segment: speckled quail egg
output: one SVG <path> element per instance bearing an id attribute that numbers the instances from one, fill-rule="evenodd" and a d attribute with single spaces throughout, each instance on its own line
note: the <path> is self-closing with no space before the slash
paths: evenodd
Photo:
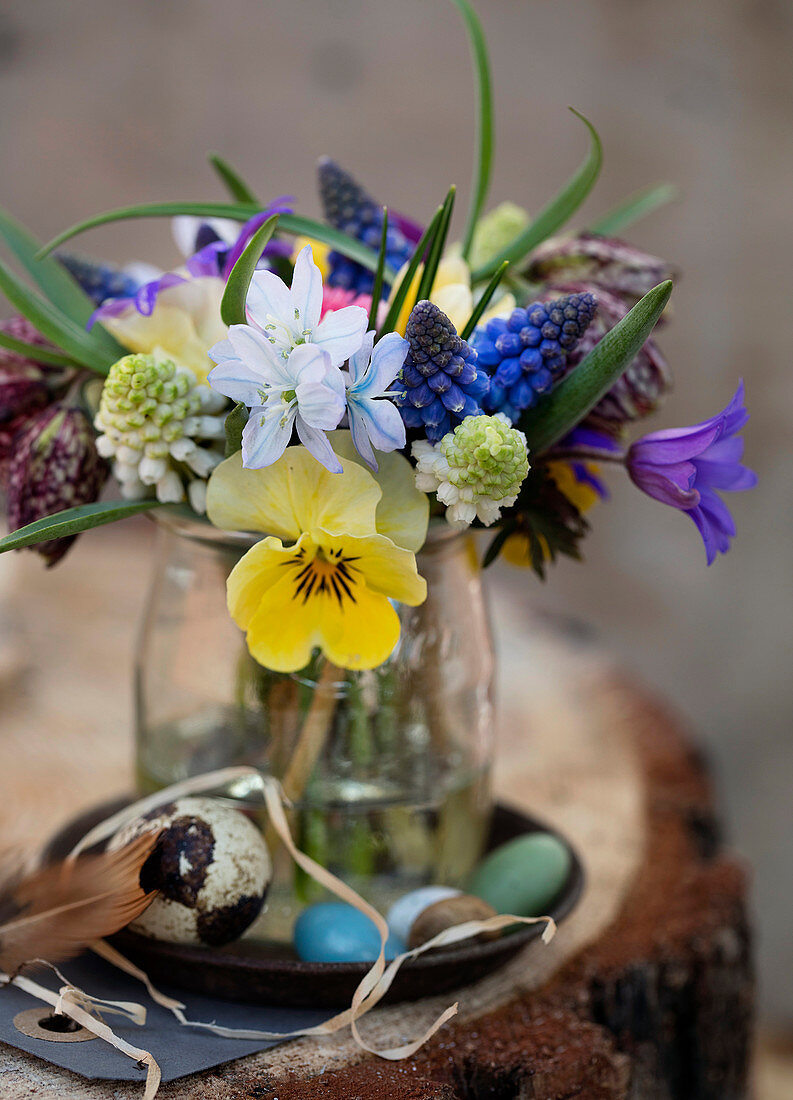
<path id="1" fill-rule="evenodd" d="M 218 946 L 238 938 L 261 912 L 272 875 L 272 863 L 262 835 L 244 814 L 212 798 L 185 797 L 166 804 L 128 824 L 112 838 L 109 847 L 118 848 L 145 832 L 162 830 L 156 848 L 143 866 L 140 878 L 143 889 L 160 891 L 151 905 L 129 926 L 130 930 L 155 939 L 176 943 Z"/>

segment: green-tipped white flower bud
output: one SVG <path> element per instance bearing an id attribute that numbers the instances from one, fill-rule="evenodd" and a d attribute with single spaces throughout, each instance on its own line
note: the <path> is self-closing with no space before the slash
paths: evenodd
<path id="1" fill-rule="evenodd" d="M 123 357 L 111 369 L 103 388 L 95 425 L 100 434 L 96 448 L 103 457 L 114 459 L 113 471 L 120 484 L 122 495 L 128 498 L 144 497 L 153 488 L 159 501 L 171 503 L 183 502 L 186 494 L 195 511 L 204 511 L 205 491 L 203 483 L 223 457 L 223 448 L 216 443 L 224 438 L 225 399 L 203 384 L 198 384 L 191 370 L 151 355 L 136 354 Z"/>
<path id="2" fill-rule="evenodd" d="M 439 501 L 447 506 L 446 518 L 452 526 L 463 528 L 469 526 L 476 517 L 487 527 L 499 518 L 502 508 L 514 504 L 529 469 L 526 435 L 511 426 L 507 418 L 501 414 L 470 416 L 433 446 L 426 440 L 413 443 L 412 454 L 417 463 L 416 484 L 424 492 L 435 492 Z"/>

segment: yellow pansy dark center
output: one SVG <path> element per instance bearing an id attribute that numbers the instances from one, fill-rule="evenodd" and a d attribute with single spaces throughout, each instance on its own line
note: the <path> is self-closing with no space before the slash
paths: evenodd
<path id="1" fill-rule="evenodd" d="M 355 575 L 359 572 L 354 563 L 358 561 L 358 557 L 346 555 L 342 548 L 317 548 L 312 552 L 304 547 L 300 549 L 283 564 L 294 569 L 293 577 L 295 588 L 292 598 L 305 604 L 312 597 L 328 596 L 337 600 L 340 606 L 347 599 L 355 603 L 355 587 L 359 582 Z"/>

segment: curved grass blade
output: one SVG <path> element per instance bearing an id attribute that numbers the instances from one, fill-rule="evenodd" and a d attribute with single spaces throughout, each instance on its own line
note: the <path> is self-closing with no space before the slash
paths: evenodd
<path id="1" fill-rule="evenodd" d="M 439 264 L 442 257 L 449 231 L 456 193 L 456 187 L 453 185 L 448 192 L 443 205 L 443 212 L 438 231 L 430 247 L 427 259 L 417 292 L 416 302 L 430 297 L 435 281 Z"/>
<path id="2" fill-rule="evenodd" d="M 53 539 L 68 537 L 127 517 L 154 508 L 163 506 L 158 500 L 152 500 L 126 502 L 112 501 L 101 502 L 73 507 L 35 521 L 7 535 L 0 540 L 0 554 Z"/>
<path id="3" fill-rule="evenodd" d="M 44 246 L 36 256 L 46 255 L 67 241 L 87 230 L 118 221 L 149 217 L 170 217 L 185 214 L 201 217 L 216 217 L 245 222 L 261 211 L 261 205 L 248 203 L 193 203 L 167 202 L 129 206 L 94 216 L 64 231 Z M 378 256 L 363 243 L 332 227 L 304 216 L 292 214 L 281 214 L 279 226 L 281 231 L 300 236 L 307 236 L 323 242 L 371 271 L 376 271 Z M 396 273 L 386 265 L 385 278 L 392 282 Z"/>
<path id="4" fill-rule="evenodd" d="M 4 264 L 0 261 L 0 289 L 14 308 L 24 315 L 43 336 L 82 366 L 105 376 L 114 360 L 113 354 L 107 354 L 94 338 L 25 284 Z"/>
<path id="5" fill-rule="evenodd" d="M 253 235 L 246 245 L 229 274 L 221 301 L 221 318 L 226 325 L 246 324 L 245 302 L 252 277 L 266 245 L 274 232 L 280 217 L 276 214 L 267 219 Z"/>
<path id="6" fill-rule="evenodd" d="M 378 338 L 394 330 L 394 326 L 400 314 L 408 292 L 427 248 L 431 246 L 439 230 L 441 220 L 443 216 L 444 206 L 439 206 L 416 247 L 398 287 L 395 292 L 386 317 L 378 333 Z"/>
<path id="7" fill-rule="evenodd" d="M 493 154 L 494 134 L 491 74 L 486 40 L 478 16 L 468 0 L 452 0 L 462 15 L 468 35 L 471 53 L 477 80 L 478 101 L 477 106 L 477 135 L 476 154 L 471 201 L 463 237 L 463 257 L 468 260 L 476 224 L 481 215 L 489 187 Z"/>
<path id="8" fill-rule="evenodd" d="M 5 211 L 0 210 L 0 235 L 19 262 L 48 300 L 67 317 L 82 328 L 87 324 L 95 308 L 93 302 L 59 260 L 49 256 L 39 257 L 41 243 L 24 226 Z M 103 326 L 95 327 L 91 337 L 95 344 L 102 346 L 108 355 L 116 359 L 126 352 Z"/>
<path id="9" fill-rule="evenodd" d="M 637 303 L 614 328 L 609 331 L 570 374 L 535 408 L 524 414 L 518 426 L 526 434 L 530 452 L 538 455 L 569 433 L 611 388 L 631 363 L 647 339 L 667 304 L 673 287 L 670 279 L 654 288 Z"/>
<path id="10" fill-rule="evenodd" d="M 67 369 L 79 366 L 74 360 L 57 352 L 18 339 L 0 330 L 0 346 L 6 349 L 33 361 Z"/>
<path id="11" fill-rule="evenodd" d="M 679 193 L 678 189 L 672 184 L 666 183 L 645 188 L 632 194 L 595 222 L 589 228 L 589 232 L 605 236 L 615 236 L 634 223 L 676 199 Z"/>
<path id="12" fill-rule="evenodd" d="M 602 146 L 598 133 L 590 122 L 575 109 L 570 110 L 583 122 L 589 131 L 591 142 L 587 158 L 558 194 L 545 206 L 527 228 L 491 262 L 472 274 L 473 281 L 480 281 L 489 277 L 506 260 L 516 264 L 546 239 L 564 225 L 586 199 L 598 177 L 602 163 Z"/>
<path id="13" fill-rule="evenodd" d="M 388 211 L 384 205 L 383 209 L 383 219 L 378 264 L 373 284 L 372 297 L 368 321 L 368 330 L 376 328 L 378 311 L 381 299 L 384 280 L 384 274 L 388 225 Z"/>
<path id="14" fill-rule="evenodd" d="M 476 305 L 469 319 L 460 334 L 463 339 L 467 339 L 471 334 L 485 311 L 497 288 L 504 276 L 509 266 L 508 261 L 504 261 L 494 275 Z"/>
<path id="15" fill-rule="evenodd" d="M 210 153 L 208 157 L 209 162 L 226 187 L 233 199 L 241 203 L 258 204 L 258 199 L 241 177 L 219 154 Z"/>

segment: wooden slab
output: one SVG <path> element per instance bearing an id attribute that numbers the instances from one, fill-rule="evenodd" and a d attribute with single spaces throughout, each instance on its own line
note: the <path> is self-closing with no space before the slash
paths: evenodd
<path id="1" fill-rule="evenodd" d="M 472 1100 L 483 1097 L 565 1100 L 574 1097 L 650 1100 L 736 1100 L 744 1094 L 751 995 L 742 873 L 718 848 L 708 789 L 698 761 L 665 712 L 617 673 L 597 650 L 536 622 L 511 654 L 511 680 L 522 688 L 503 713 L 497 787 L 500 796 L 523 806 L 565 832 L 583 856 L 590 888 L 578 909 L 549 948 L 533 947 L 498 974 L 460 992 L 461 1015 L 413 1059 L 396 1065 L 363 1057 L 350 1039 L 302 1040 L 162 1088 L 163 1098 L 286 1100 L 383 1097 L 394 1100 Z M 94 561 L 69 575 L 53 572 L 28 594 L 39 614 L 28 617 L 33 652 L 40 658 L 29 693 L 4 710 L 0 756 L 8 797 L 0 805 L 2 837 L 23 836 L 39 841 L 71 813 L 124 789 L 129 743 L 122 712 L 128 695 L 129 620 L 139 600 L 140 547 L 121 545 L 119 530 L 83 543 Z M 141 1095 L 138 1086 L 90 1084 L 4 1047 L 0 1067 L 0 1094 L 13 1100 L 31 1095 L 124 1100 Z M 409 1007 L 382 1008 L 363 1022 L 368 1041 L 387 1047 L 413 1037 L 449 1000 L 448 995 Z M 53 634 L 53 619 L 75 636 L 75 622 L 86 621 L 95 629 L 76 647 Z"/>

